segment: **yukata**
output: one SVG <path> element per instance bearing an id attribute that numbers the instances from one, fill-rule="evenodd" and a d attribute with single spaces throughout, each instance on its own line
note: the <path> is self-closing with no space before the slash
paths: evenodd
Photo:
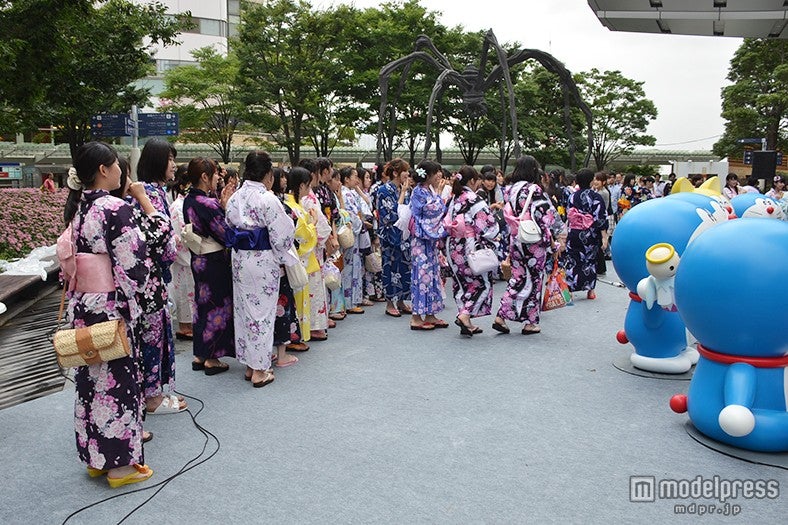
<path id="1" fill-rule="evenodd" d="M 608 226 L 607 212 L 603 198 L 594 190 L 587 188 L 574 193 L 569 201 L 568 216 L 568 230 L 566 245 L 566 250 L 562 258 L 562 265 L 566 273 L 566 281 L 571 291 L 591 290 L 595 288 L 597 277 L 597 260 L 601 249 L 602 233 Z"/>
<path id="2" fill-rule="evenodd" d="M 145 398 L 161 397 L 165 390 L 175 391 L 175 348 L 172 329 L 171 315 L 168 306 L 169 293 L 168 286 L 172 279 L 170 268 L 176 258 L 177 250 L 170 220 L 170 213 L 165 191 L 162 187 L 156 184 L 144 183 L 145 191 L 156 211 L 167 218 L 167 234 L 163 242 L 149 243 L 149 255 L 152 262 L 151 274 L 140 302 L 143 308 L 143 313 L 140 319 L 139 327 Z"/>
<path id="3" fill-rule="evenodd" d="M 292 194 L 285 194 L 283 203 L 288 211 L 288 217 L 294 225 L 294 240 L 300 260 L 308 275 L 320 271 L 320 267 L 315 254 L 318 238 L 316 225 L 312 223 L 310 216 L 296 200 Z M 303 341 L 309 341 L 312 328 L 311 319 L 311 295 L 309 282 L 305 287 L 294 292 L 294 298 Z"/>
<path id="4" fill-rule="evenodd" d="M 493 287 L 492 272 L 475 276 L 468 263 L 468 253 L 477 250 L 487 248 L 495 250 L 496 244 L 495 240 L 499 233 L 499 227 L 495 215 L 488 206 L 486 201 L 466 186 L 460 195 L 453 198 L 448 205 L 445 223 L 450 225 L 446 245 L 446 254 L 453 278 L 453 293 L 460 316 L 466 314 L 473 318 L 489 315 L 492 307 Z"/>
<path id="5" fill-rule="evenodd" d="M 192 252 L 191 259 L 191 267 L 195 284 L 195 308 L 193 322 L 193 354 L 201 360 L 235 356 L 235 345 L 234 334 L 232 276 L 230 256 L 227 250 L 222 250 L 200 256 Z M 210 238 L 225 246 L 227 225 L 225 221 L 225 215 L 217 198 L 209 197 L 204 191 L 192 187 L 184 201 L 184 219 L 187 224 L 192 224 L 193 232 L 201 237 Z"/>
<path id="6" fill-rule="evenodd" d="M 378 237 L 380 241 L 382 260 L 382 277 L 384 293 L 386 299 L 393 302 L 410 300 L 411 292 L 410 280 L 411 274 L 410 256 L 411 252 L 410 239 L 402 240 L 402 232 L 395 224 L 399 218 L 398 211 L 398 199 L 399 191 L 394 182 L 388 182 L 379 187 L 375 194 L 375 203 L 378 213 Z M 405 197 L 405 204 L 409 204 L 409 197 Z"/>
<path id="7" fill-rule="evenodd" d="M 71 226 L 77 251 L 83 253 L 108 254 L 111 263 L 115 291 L 98 293 L 70 292 L 66 312 L 66 321 L 76 329 L 115 319 L 122 319 L 125 323 L 131 351 L 130 356 L 89 366 L 77 367 L 74 379 L 76 393 L 74 426 L 79 459 L 94 469 L 109 469 L 135 464 L 144 464 L 142 440 L 143 435 L 142 422 L 144 405 L 137 323 L 143 313 L 136 299 L 143 293 L 149 274 L 148 248 L 145 235 L 135 217 L 134 207 L 102 190 L 84 190 Z"/>
<path id="8" fill-rule="evenodd" d="M 190 266 L 191 254 L 188 248 L 183 242 L 180 235 L 184 227 L 183 208 L 184 196 L 180 195 L 170 204 L 170 212 L 174 234 L 176 250 L 176 257 L 170 269 L 172 274 L 171 288 L 173 301 L 176 311 L 177 321 L 184 324 L 191 324 L 193 316 L 194 288 L 194 282 Z"/>
<path id="9" fill-rule="evenodd" d="M 294 224 L 275 194 L 267 190 L 262 182 L 248 180 L 231 196 L 226 206 L 226 221 L 229 227 L 237 231 L 248 231 L 265 230 L 261 235 L 268 238 L 269 246 L 256 246 L 252 249 L 232 249 L 232 263 L 234 323 L 236 356 L 239 362 L 255 370 L 268 370 L 271 366 L 271 356 L 275 341 L 274 333 L 280 294 L 281 274 L 281 264 L 288 262 L 298 264 L 298 261 L 290 261 L 288 251 L 293 243 Z"/>
<path id="10" fill-rule="evenodd" d="M 411 280 L 412 314 L 417 315 L 434 315 L 444 309 L 443 293 L 443 284 L 440 273 L 438 242 L 447 235 L 442 220 L 447 208 L 440 196 L 433 192 L 431 188 L 418 185 L 413 191 L 411 196 L 410 205 L 412 216 L 411 223 L 412 227 L 411 236 Z"/>
<path id="11" fill-rule="evenodd" d="M 314 209 L 317 213 L 316 231 L 317 235 L 317 244 L 314 251 L 318 264 L 311 273 L 308 273 L 309 281 L 310 321 L 311 331 L 328 330 L 328 308 L 325 281 L 321 269 L 324 263 L 324 255 L 326 242 L 333 231 L 325 216 L 322 212 L 320 202 L 315 193 L 311 190 L 300 199 L 300 204 L 307 214 Z"/>
<path id="12" fill-rule="evenodd" d="M 360 249 L 362 237 L 363 223 L 359 215 L 361 211 L 361 199 L 354 189 L 342 186 L 341 191 L 345 210 L 349 215 L 349 222 L 348 226 L 352 228 L 355 237 L 353 246 L 343 251 L 344 266 L 341 272 L 345 307 L 350 308 L 359 306 L 363 301 L 363 278 L 364 266 L 360 253 Z"/>
<path id="13" fill-rule="evenodd" d="M 280 266 L 279 294 L 276 309 L 276 317 L 274 325 L 274 348 L 283 345 L 299 343 L 303 340 L 298 318 L 294 293 L 289 281 L 284 264 Z M 283 209 L 294 224 L 297 219 L 291 210 L 283 204 Z"/>
<path id="14" fill-rule="evenodd" d="M 340 279 L 339 287 L 329 292 L 329 309 L 331 314 L 341 314 L 345 312 L 346 308 L 342 280 Z M 342 217 L 348 213 L 343 210 L 341 214 L 337 195 L 331 193 L 330 196 L 333 202 L 333 207 L 324 208 L 333 215 L 333 210 L 336 210 L 336 218 L 334 223 L 338 228 L 343 220 Z M 340 277 L 344 263 L 344 259 L 340 250 L 331 257 L 336 261 L 336 265 L 340 270 Z"/>
<path id="15" fill-rule="evenodd" d="M 552 205 L 549 198 L 537 184 L 529 207 L 532 220 L 536 222 L 542 233 L 542 240 L 536 243 L 525 245 L 517 241 L 518 219 L 526 203 L 531 184 L 520 180 L 511 186 L 505 198 L 509 209 L 504 212 L 510 236 L 510 247 L 509 252 L 512 273 L 501 301 L 497 316 L 509 320 L 535 325 L 539 325 L 544 272 L 548 254 L 552 251 L 554 240 L 561 231 L 563 224 L 557 216 L 557 211 Z"/>

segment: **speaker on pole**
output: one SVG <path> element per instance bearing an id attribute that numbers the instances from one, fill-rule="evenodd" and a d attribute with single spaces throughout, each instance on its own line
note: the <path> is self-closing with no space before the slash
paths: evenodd
<path id="1" fill-rule="evenodd" d="M 777 152 L 772 150 L 765 151 L 753 151 L 752 162 L 752 175 L 760 179 L 766 179 L 770 180 L 775 176 L 776 170 L 776 166 Z"/>

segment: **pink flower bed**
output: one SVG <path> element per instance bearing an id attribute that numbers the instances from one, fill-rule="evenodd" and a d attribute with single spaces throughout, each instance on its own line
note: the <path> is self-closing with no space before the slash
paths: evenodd
<path id="1" fill-rule="evenodd" d="M 55 193 L 45 193 L 38 189 L 0 189 L 0 259 L 23 257 L 37 247 L 53 245 L 64 228 L 63 217 L 64 207 L 69 190 L 62 189 Z"/>

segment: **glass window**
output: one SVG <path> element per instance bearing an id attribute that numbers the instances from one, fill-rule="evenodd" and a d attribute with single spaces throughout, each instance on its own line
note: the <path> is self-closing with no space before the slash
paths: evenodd
<path id="1" fill-rule="evenodd" d="M 200 19 L 200 33 L 204 35 L 217 36 L 224 36 L 223 31 L 222 22 L 218 20 L 204 19 Z"/>
<path id="2" fill-rule="evenodd" d="M 239 15 L 240 13 L 240 0 L 228 0 L 227 5 L 227 9 L 228 15 Z"/>

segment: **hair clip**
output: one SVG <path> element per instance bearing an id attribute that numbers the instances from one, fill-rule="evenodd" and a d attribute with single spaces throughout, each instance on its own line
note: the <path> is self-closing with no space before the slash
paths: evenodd
<path id="1" fill-rule="evenodd" d="M 462 178 L 462 174 L 458 172 L 451 177 L 455 180 L 461 180 Z"/>
<path id="2" fill-rule="evenodd" d="M 426 178 L 426 171 L 422 168 L 416 168 L 415 170 L 419 177 L 422 178 Z"/>

